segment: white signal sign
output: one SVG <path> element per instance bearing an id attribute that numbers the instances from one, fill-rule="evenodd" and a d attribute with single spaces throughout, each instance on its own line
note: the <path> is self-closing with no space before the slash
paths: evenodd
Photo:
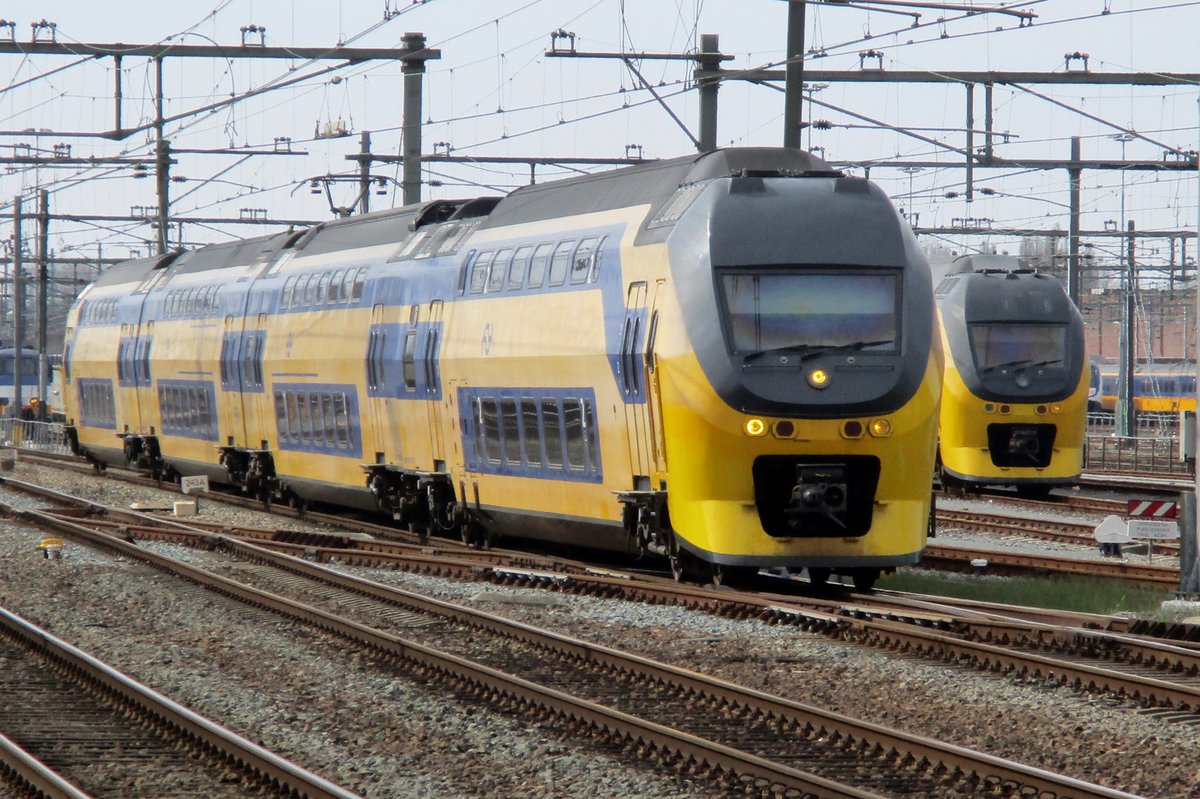
<path id="1" fill-rule="evenodd" d="M 1150 540 L 1175 539 L 1179 538 L 1179 525 L 1173 521 L 1161 521 L 1137 518 L 1128 520 L 1128 530 L 1130 537 L 1137 539 Z"/>

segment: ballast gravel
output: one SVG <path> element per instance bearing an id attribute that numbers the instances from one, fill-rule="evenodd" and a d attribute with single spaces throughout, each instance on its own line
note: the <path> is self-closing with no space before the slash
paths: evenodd
<path id="1" fill-rule="evenodd" d="M 40 535 L 30 528 L 0 521 L 0 603 L 216 721 L 363 795 L 373 797 L 687 797 L 715 795 L 714 790 L 632 764 L 535 724 L 489 712 L 447 692 L 396 673 L 332 639 L 185 585 L 150 568 L 69 543 L 61 560 L 44 559 L 35 547 Z M 728 679 L 743 685 L 1155 799 L 1200 799 L 1200 737 L 1197 726 L 1167 722 L 1114 699 L 845 644 L 782 626 L 729 620 L 673 608 L 447 580 L 390 571 L 347 569 L 389 583 Z M 14 476 L 111 505 L 164 500 L 164 494 L 89 475 L 19 463 Z M 205 500 L 200 518 L 236 525 L 314 527 Z M 18 496 L 0 487 L 0 501 L 16 505 Z M 156 544 L 181 558 L 201 554 Z"/>

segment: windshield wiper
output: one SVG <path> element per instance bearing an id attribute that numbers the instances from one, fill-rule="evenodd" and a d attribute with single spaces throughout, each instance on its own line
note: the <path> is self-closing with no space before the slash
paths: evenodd
<path id="1" fill-rule="evenodd" d="M 837 351 L 858 351 L 868 347 L 894 343 L 894 339 L 883 339 L 879 340 L 867 340 L 841 344 L 811 344 L 799 343 L 749 352 L 743 356 L 745 364 L 767 355 L 784 352 L 797 352 L 801 361 L 805 361 L 817 356 Z"/>
<path id="2" fill-rule="evenodd" d="M 987 367 L 981 370 L 981 373 L 987 373 L 999 369 L 1019 368 L 1023 370 L 1032 367 L 1040 367 L 1057 363 L 1062 363 L 1062 358 L 1034 362 L 1030 359 L 1020 359 L 1006 362 Z"/>

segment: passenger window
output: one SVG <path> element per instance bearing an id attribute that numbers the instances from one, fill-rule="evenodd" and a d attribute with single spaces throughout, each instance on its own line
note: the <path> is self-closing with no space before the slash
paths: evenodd
<path id="1" fill-rule="evenodd" d="M 559 286 L 563 284 L 567 274 L 571 253 L 575 245 L 573 241 L 561 242 L 555 250 L 551 262 L 548 286 Z"/>
<path id="2" fill-rule="evenodd" d="M 537 246 L 532 257 L 527 284 L 527 288 L 539 288 L 542 286 L 553 245 L 548 243 L 545 243 Z"/>
<path id="3" fill-rule="evenodd" d="M 293 291 L 297 278 L 293 276 L 286 279 L 281 292 L 280 305 L 281 310 L 290 308 L 292 305 L 292 299 Z"/>
<path id="4" fill-rule="evenodd" d="M 288 391 L 286 395 L 287 412 L 289 436 L 289 440 L 294 443 L 298 443 L 301 439 L 300 416 L 295 392 Z"/>
<path id="5" fill-rule="evenodd" d="M 328 393 L 322 393 L 321 398 L 324 422 L 323 425 L 325 433 L 325 445 L 331 448 L 337 444 L 337 427 L 332 394 Z"/>
<path id="6" fill-rule="evenodd" d="M 590 399 L 583 399 L 583 423 L 585 430 L 585 439 L 588 449 L 588 462 L 592 472 L 598 473 L 600 468 L 600 461 L 597 437 L 595 413 Z"/>
<path id="7" fill-rule="evenodd" d="M 583 284 L 588 278 L 598 239 L 593 237 L 581 241 L 573 259 L 570 274 L 570 284 Z"/>
<path id="8" fill-rule="evenodd" d="M 281 441 L 288 437 L 287 433 L 288 429 L 287 409 L 283 393 L 276 391 L 274 396 L 275 402 L 275 410 L 276 414 L 279 439 Z"/>
<path id="9" fill-rule="evenodd" d="M 324 304 L 329 296 L 329 289 L 331 276 L 328 272 L 321 275 L 318 285 L 315 302 L 319 305 Z"/>
<path id="10" fill-rule="evenodd" d="M 361 267 L 355 271 L 351 291 L 350 301 L 355 302 L 362 299 L 364 290 L 366 267 Z"/>
<path id="11" fill-rule="evenodd" d="M 542 461 L 541 442 L 537 403 L 533 397 L 522 397 L 521 402 L 521 421 L 526 461 L 530 466 L 540 466 Z"/>
<path id="12" fill-rule="evenodd" d="M 543 440 L 545 447 L 547 467 L 558 469 L 562 468 L 563 458 L 561 428 L 557 401 L 553 399 L 542 399 Z"/>
<path id="13" fill-rule="evenodd" d="M 416 390 L 415 352 L 416 348 L 417 332 L 414 328 L 409 328 L 405 335 L 405 339 L 402 358 L 403 376 L 406 391 L 411 392 Z"/>
<path id="14" fill-rule="evenodd" d="M 320 403 L 320 395 L 314 392 L 308 394 L 311 425 L 313 439 L 313 443 L 318 446 L 324 446 L 324 421 L 323 414 Z"/>
<path id="15" fill-rule="evenodd" d="M 330 303 L 337 303 L 341 301 L 341 285 L 345 274 L 344 270 L 336 270 L 331 277 L 328 286 L 328 293 L 326 301 Z"/>
<path id="16" fill-rule="evenodd" d="M 483 434 L 486 445 L 488 463 L 499 465 L 501 449 L 499 420 L 496 401 L 491 398 L 483 398 L 481 402 L 481 411 Z"/>
<path id="17" fill-rule="evenodd" d="M 503 426 L 505 459 L 509 466 L 518 466 L 522 465 L 520 432 L 515 399 L 501 399 L 501 414 Z"/>
<path id="18" fill-rule="evenodd" d="M 349 422 L 349 416 L 346 396 L 344 392 L 338 392 L 334 397 L 334 408 L 338 437 L 338 446 L 341 448 L 350 448 L 351 440 Z"/>
<path id="19" fill-rule="evenodd" d="M 505 249 L 497 252 L 491 270 L 487 285 L 487 290 L 489 293 L 502 291 L 512 254 L 512 249 Z"/>
<path id="20" fill-rule="evenodd" d="M 494 255 L 493 251 L 486 251 L 477 256 L 471 268 L 469 283 L 469 291 L 473 294 L 478 294 L 483 292 L 488 282 L 489 269 Z"/>
<path id="21" fill-rule="evenodd" d="M 588 283 L 596 283 L 599 277 L 603 255 L 603 250 L 607 237 L 602 237 L 593 251 L 589 270 Z"/>
<path id="22" fill-rule="evenodd" d="M 532 249 L 529 245 L 517 249 L 509 267 L 507 281 L 507 286 L 509 290 L 518 290 L 523 287 L 526 273 Z"/>
<path id="23" fill-rule="evenodd" d="M 586 452 L 584 440 L 584 433 L 582 407 L 579 399 L 568 399 L 563 402 L 562 410 L 565 433 L 567 462 L 570 469 L 574 471 L 582 471 L 586 465 Z"/>
<path id="24" fill-rule="evenodd" d="M 313 305 L 316 299 L 316 294 L 319 278 L 316 274 L 310 274 L 305 280 L 305 285 L 303 299 L 303 305 L 309 307 Z"/>

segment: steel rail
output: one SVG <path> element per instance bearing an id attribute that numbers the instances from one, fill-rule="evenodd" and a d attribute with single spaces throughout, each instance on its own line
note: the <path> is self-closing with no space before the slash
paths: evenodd
<path id="1" fill-rule="evenodd" d="M 309 799 L 362 799 L 357 795 L 283 758 L 173 701 L 4 608 L 0 608 L 0 625 L 13 637 L 38 653 L 61 664 L 66 668 L 155 718 L 162 719 L 181 734 L 253 772 L 266 782 L 286 786 L 297 795 Z"/>
<path id="2" fill-rule="evenodd" d="M 953 510 L 940 508 L 935 512 L 938 523 L 967 530 L 983 532 L 995 532 L 1004 535 L 1034 537 L 1039 539 L 1085 546 L 1095 546 L 1094 532 L 1096 525 L 1057 519 L 1043 519 L 1009 516 L 996 513 L 983 513 L 967 510 Z M 1179 544 L 1170 541 L 1156 540 L 1148 542 L 1156 552 L 1168 556 L 1178 556 Z"/>
<path id="3" fill-rule="evenodd" d="M 1173 683 L 1102 669 L 1072 671 L 1076 665 L 1068 661 L 985 647 L 995 641 L 1054 649 L 1073 647 L 1080 650 L 1117 644 L 1124 653 L 1119 659 L 1169 670 L 1196 672 L 1196 651 L 1180 645 L 1093 629 L 1081 632 L 1080 626 L 1098 627 L 1122 621 L 1112 617 L 1070 615 L 1075 624 L 1066 627 L 1060 611 L 1039 625 L 1004 613 L 1006 606 L 974 602 L 971 609 L 956 609 L 947 604 L 886 596 L 869 605 L 830 600 L 734 594 L 614 574 L 570 574 L 503 567 L 481 567 L 475 563 L 430 557 L 427 563 L 417 557 L 261 541 L 253 545 L 206 533 L 191 533 L 209 546 L 217 544 L 265 561 L 264 548 L 354 565 L 415 565 L 423 570 L 570 591 L 659 603 L 672 602 L 730 617 L 798 620 L 808 629 L 885 648 L 914 647 L 912 635 L 924 640 L 915 645 L 921 652 L 945 659 L 966 658 L 990 670 L 1000 652 L 1008 656 L 1006 668 L 1036 674 L 1048 670 L 1058 675 L 1075 674 L 1074 685 L 1099 687 L 1121 696 L 1176 706 L 1196 707 L 1196 692 L 1185 686 L 1175 695 Z M 394 602 L 394 589 L 372 590 L 350 577 L 321 577 L 336 573 L 293 559 L 272 559 L 272 564 L 313 576 L 383 601 Z M 936 638 L 927 628 L 950 629 L 971 640 L 958 645 L 959 638 Z M 795 607 L 796 602 L 828 606 L 827 612 Z M 904 622 L 904 627 L 876 627 L 880 619 Z M 170 521 L 171 529 L 187 526 Z M 437 612 L 434 604 L 421 609 Z M 903 612 L 887 605 L 908 607 Z M 151 529 L 150 537 L 164 537 Z M 902 628 L 908 637 L 898 637 Z"/>
<path id="4" fill-rule="evenodd" d="M 10 774 L 31 790 L 41 799 L 92 799 L 91 795 L 80 790 L 4 735 L 0 733 L 0 774 Z"/>
<path id="5" fill-rule="evenodd" d="M 521 703 L 547 703 L 552 712 L 567 712 L 576 723 L 587 724 L 628 739 L 646 741 L 645 735 L 654 736 L 655 745 L 668 746 L 676 757 L 690 757 L 708 766 L 817 792 L 817 796 L 861 796 L 870 794 L 840 788 L 841 793 L 824 793 L 831 787 L 821 778 L 692 736 L 645 722 L 616 711 L 557 692 L 316 609 L 230 580 L 71 522 L 27 510 L 22 515 L 67 529 L 89 540 L 205 586 L 418 664 L 434 674 L 462 681 L 481 691 L 494 691 Z M 540 645 L 562 649 L 577 657 L 627 673 L 643 675 L 687 691 L 694 691 L 733 707 L 752 707 L 769 717 L 786 719 L 840 740 L 869 741 L 875 749 L 922 762 L 940 763 L 954 773 L 972 775 L 989 784 L 1016 785 L 1045 796 L 1132 799 L 1130 794 L 942 742 L 930 740 L 741 687 L 717 679 L 520 624 L 493 615 L 413 594 L 413 601 L 427 607 L 438 607 L 467 623 L 493 625 L 508 635 L 535 638 Z M 411 593 L 341 574 L 325 567 L 270 552 L 252 544 L 226 539 L 221 544 L 266 559 L 286 559 L 293 570 L 320 575 L 336 582 L 352 581 L 392 596 Z"/>
<path id="6" fill-rule="evenodd" d="M 566 714 L 573 723 L 598 730 L 622 740 L 648 742 L 668 749 L 673 757 L 705 764 L 708 769 L 737 773 L 743 777 L 836 799 L 885 799 L 880 796 L 809 773 L 617 711 L 423 645 L 238 582 L 71 522 L 36 511 L 24 511 L 21 515 L 76 534 L 97 545 L 149 563 L 160 569 L 230 597 L 274 612 L 423 668 L 429 675 L 471 686 L 471 690 L 498 694 L 508 701 L 540 707 L 557 714 Z M 1080 795 L 1128 799 L 1130 795 L 1118 792 Z M 238 547 L 255 546 L 226 539 L 226 545 Z M 262 555 L 274 554 L 260 549 Z"/>
<path id="7" fill-rule="evenodd" d="M 1017 573 L 1030 572 L 1049 572 L 1118 579 L 1158 588 L 1174 588 L 1178 582 L 1178 568 L 1133 563 L 1126 561 L 1117 562 L 1094 559 L 1080 559 L 1038 554 L 1027 554 L 940 544 L 928 544 L 923 552 L 921 564 L 936 567 L 952 567 L 962 571 L 980 571 L 984 569 Z M 986 566 L 975 566 L 980 561 L 986 562 Z"/>

